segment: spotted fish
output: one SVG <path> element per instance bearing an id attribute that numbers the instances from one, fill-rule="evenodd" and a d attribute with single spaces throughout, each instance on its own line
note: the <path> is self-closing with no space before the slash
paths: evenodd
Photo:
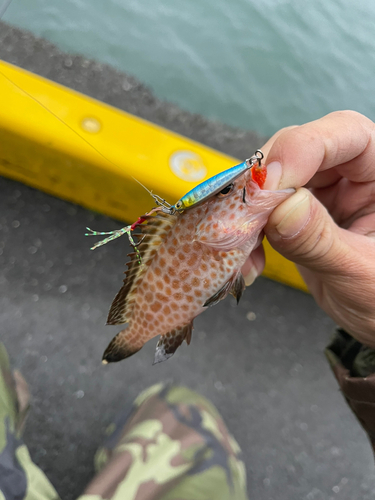
<path id="1" fill-rule="evenodd" d="M 195 203 L 187 210 L 153 211 L 152 215 L 146 215 L 141 218 L 141 233 L 137 235 L 140 240 L 136 253 L 128 254 L 131 258 L 123 285 L 114 300 L 109 312 L 107 323 L 113 325 L 128 323 L 127 328 L 119 332 L 109 344 L 103 355 L 103 363 L 119 361 L 136 353 L 148 340 L 160 335 L 155 354 L 154 363 L 169 359 L 184 340 L 190 344 L 194 319 L 208 307 L 216 304 L 230 293 L 239 301 L 245 287 L 244 279 L 241 273 L 241 268 L 256 244 L 260 234 L 274 208 L 292 194 L 293 190 L 268 191 L 261 188 L 267 168 L 262 166 L 254 177 L 254 169 L 248 168 L 220 191 L 206 197 L 204 202 Z"/>

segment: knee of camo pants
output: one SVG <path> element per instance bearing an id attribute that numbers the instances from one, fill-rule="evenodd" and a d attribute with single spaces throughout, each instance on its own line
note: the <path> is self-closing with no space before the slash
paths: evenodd
<path id="1" fill-rule="evenodd" d="M 187 388 L 161 384 L 157 384 L 142 392 L 137 398 L 129 415 L 121 418 L 112 426 L 111 434 L 104 446 L 97 454 L 96 463 L 101 470 L 87 488 L 80 500 L 91 499 L 131 500 L 172 499 L 201 500 L 242 500 L 246 500 L 246 476 L 239 446 L 229 432 L 215 407 L 203 397 Z"/>
<path id="2" fill-rule="evenodd" d="M 34 499 L 47 500 L 58 500 L 58 495 L 44 474 L 31 460 L 27 448 L 22 441 L 21 434 L 28 408 L 29 395 L 26 382 L 18 372 L 12 373 L 5 347 L 0 342 L 0 500 L 30 500 Z"/>

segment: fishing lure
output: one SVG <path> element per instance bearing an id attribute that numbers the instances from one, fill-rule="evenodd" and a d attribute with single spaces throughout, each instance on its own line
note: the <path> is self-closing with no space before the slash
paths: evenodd
<path id="1" fill-rule="evenodd" d="M 293 193 L 293 189 L 270 191 L 262 189 L 266 176 L 266 167 L 260 163 L 264 156 L 259 150 L 250 159 L 200 184 L 172 206 L 154 195 L 158 205 L 131 225 L 114 232 L 106 233 L 110 236 L 97 244 L 94 248 L 127 233 L 134 248 L 123 285 L 113 301 L 106 324 L 117 325 L 128 323 L 128 327 L 116 334 L 103 354 L 103 363 L 119 361 L 136 353 L 151 338 L 160 335 L 156 348 L 154 363 L 169 359 L 184 340 L 189 344 L 191 339 L 194 318 L 206 309 L 223 299 L 230 293 L 239 301 L 245 288 L 241 268 L 257 243 L 258 237 L 274 208 Z M 89 235 L 102 234 L 91 230 Z M 132 233 L 137 227 L 140 233 Z"/>
<path id="2" fill-rule="evenodd" d="M 252 176 L 259 186 L 263 187 L 266 177 L 266 170 L 262 167 L 261 162 L 264 156 L 261 150 L 257 150 L 251 158 L 247 159 L 242 163 L 216 175 L 201 183 L 186 194 L 172 206 L 159 196 L 154 194 L 141 184 L 150 194 L 158 205 L 163 207 L 162 212 L 171 214 L 180 213 L 186 210 L 204 202 L 224 189 L 229 189 L 234 181 L 248 170 L 252 168 Z M 93 250 L 127 233 L 130 242 L 136 252 L 139 259 L 139 263 L 141 263 L 137 245 L 131 235 L 132 231 L 147 219 L 141 217 L 134 223 L 118 230 L 107 232 L 99 232 L 86 227 L 89 232 L 84 234 L 86 236 L 111 235 L 97 243 L 90 249 Z M 150 215 L 159 209 L 155 208 L 146 215 Z"/>

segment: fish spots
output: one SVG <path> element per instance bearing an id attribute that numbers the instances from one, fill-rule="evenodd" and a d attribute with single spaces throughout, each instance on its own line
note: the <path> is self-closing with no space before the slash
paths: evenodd
<path id="1" fill-rule="evenodd" d="M 167 251 L 170 255 L 174 256 L 176 252 L 176 249 L 174 247 L 170 246 L 171 247 L 168 247 Z"/>
<path id="2" fill-rule="evenodd" d="M 160 258 L 159 263 L 159 265 L 162 267 L 160 268 L 164 268 L 166 265 L 166 260 L 164 258 Z"/>
<path id="3" fill-rule="evenodd" d="M 150 309 L 154 312 L 158 312 L 160 310 L 161 306 L 160 302 L 156 301 L 152 304 L 151 303 Z"/>
<path id="4" fill-rule="evenodd" d="M 194 224 L 190 222 L 187 226 L 187 228 L 189 231 L 193 231 L 194 229 Z"/>
<path id="5" fill-rule="evenodd" d="M 177 273 L 175 268 L 171 266 L 168 268 L 168 272 L 169 276 L 175 277 Z"/>
<path id="6" fill-rule="evenodd" d="M 146 313 L 145 317 L 148 322 L 151 322 L 153 319 L 153 315 L 150 313 Z"/>
<path id="7" fill-rule="evenodd" d="M 182 310 L 186 312 L 189 311 L 189 306 L 186 304 L 182 304 L 181 307 Z"/>
<path id="8" fill-rule="evenodd" d="M 180 281 L 176 279 L 175 278 L 172 282 L 172 286 L 175 290 L 176 289 L 180 287 Z"/>
<path id="9" fill-rule="evenodd" d="M 167 300 L 167 298 L 164 294 L 160 293 L 156 293 L 156 296 L 157 300 L 161 301 L 162 302 Z"/>
<path id="10" fill-rule="evenodd" d="M 208 269 L 208 268 L 207 264 L 203 263 L 201 265 L 201 270 L 203 271 L 207 271 Z"/>
<path id="11" fill-rule="evenodd" d="M 181 251 L 178 255 L 178 259 L 179 257 L 180 261 L 184 261 L 186 257 L 185 258 L 185 253 L 184 255 Z"/>
<path id="12" fill-rule="evenodd" d="M 234 210 L 236 206 L 235 203 L 232 203 L 229 207 L 230 210 Z"/>
<path id="13" fill-rule="evenodd" d="M 191 248 L 189 244 L 185 243 L 182 247 L 183 252 L 187 253 L 186 254 L 190 252 L 190 248 Z"/>
<path id="14" fill-rule="evenodd" d="M 178 292 L 174 294 L 174 299 L 178 301 L 182 300 L 183 298 L 183 294 L 180 292 Z"/>
<path id="15" fill-rule="evenodd" d="M 188 293 L 191 291 L 191 287 L 188 283 L 184 283 L 182 287 L 183 291 L 183 292 Z"/>
<path id="16" fill-rule="evenodd" d="M 229 266 L 233 266 L 233 260 L 232 259 L 228 259 L 227 263 Z"/>
<path id="17" fill-rule="evenodd" d="M 189 266 L 193 266 L 197 262 L 198 258 L 197 254 L 192 254 L 189 258 L 187 262 L 187 263 Z"/>
<path id="18" fill-rule="evenodd" d="M 214 216 L 210 215 L 207 217 L 207 221 L 211 222 L 213 219 L 213 217 Z"/>
<path id="19" fill-rule="evenodd" d="M 230 220 L 234 220 L 235 219 L 235 215 L 233 212 L 229 217 Z"/>
<path id="20" fill-rule="evenodd" d="M 191 303 L 195 300 L 194 299 L 191 295 L 187 295 L 186 298 L 186 300 L 190 303 Z"/>
<path id="21" fill-rule="evenodd" d="M 188 277 L 190 275 L 190 271 L 187 269 L 183 269 L 181 272 L 180 270 L 179 277 L 181 281 L 185 281 Z"/>
<path id="22" fill-rule="evenodd" d="M 194 287 L 196 287 L 200 285 L 200 281 L 197 277 L 193 277 L 191 281 L 191 285 Z"/>
<path id="23" fill-rule="evenodd" d="M 146 302 L 150 303 L 153 299 L 153 294 L 149 292 L 147 292 L 144 297 L 146 301 Z"/>
<path id="24" fill-rule="evenodd" d="M 196 297 L 200 297 L 202 296 L 202 292 L 199 290 L 195 290 L 194 294 L 195 294 Z"/>
<path id="25" fill-rule="evenodd" d="M 206 289 L 210 288 L 210 283 L 206 278 L 203 282 L 203 286 L 205 290 Z M 216 274 L 214 274 L 214 279 L 216 276 Z"/>
<path id="26" fill-rule="evenodd" d="M 165 293 L 168 297 L 172 296 L 173 292 L 171 288 L 169 287 L 170 286 L 166 287 L 164 291 Z"/>
<path id="27" fill-rule="evenodd" d="M 165 314 L 167 315 L 171 313 L 171 309 L 169 305 L 165 305 L 163 308 L 164 315 Z"/>
<path id="28" fill-rule="evenodd" d="M 160 280 L 156 280 L 156 283 L 155 283 L 157 287 L 158 290 L 159 288 L 159 290 L 163 288 L 164 286 L 163 282 Z"/>
<path id="29" fill-rule="evenodd" d="M 194 252 L 198 252 L 201 248 L 201 246 L 199 242 L 195 241 L 194 240 L 191 246 L 193 251 Z"/>
<path id="30" fill-rule="evenodd" d="M 179 309 L 179 307 L 177 303 L 175 302 L 171 302 L 170 305 L 171 310 L 174 311 L 178 311 Z"/>
<path id="31" fill-rule="evenodd" d="M 161 276 L 161 269 L 159 267 L 155 267 L 154 270 L 155 275 L 157 276 Z"/>
<path id="32" fill-rule="evenodd" d="M 170 284 L 171 279 L 170 278 L 167 273 L 164 277 L 164 280 L 166 284 Z"/>
<path id="33" fill-rule="evenodd" d="M 165 253 L 166 251 L 164 246 L 163 245 L 161 246 L 159 251 L 160 255 L 165 255 Z"/>

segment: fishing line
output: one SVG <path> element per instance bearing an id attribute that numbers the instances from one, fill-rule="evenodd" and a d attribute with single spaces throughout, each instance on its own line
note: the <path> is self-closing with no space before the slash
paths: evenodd
<path id="1" fill-rule="evenodd" d="M 68 128 L 105 160 L 118 168 L 121 168 L 117 164 L 108 158 L 78 132 L 41 102 L 9 78 L 0 70 L 0 75 L 1 75 L 14 86 L 48 112 L 56 119 L 60 121 L 64 126 Z M 139 265 L 141 262 L 140 254 L 130 232 L 133 230 L 132 226 L 127 226 L 118 230 L 110 232 L 100 232 L 87 228 L 91 232 L 84 234 L 87 236 L 94 236 L 106 234 L 110 234 L 111 236 L 99 242 L 90 249 L 93 250 L 125 234 L 127 234 L 131 244 L 134 247 L 137 254 Z M 162 202 L 168 203 L 157 195 L 155 195 L 150 191 L 139 181 L 132 176 L 153 198 L 155 202 L 159 205 L 165 206 Z"/>
<path id="2" fill-rule="evenodd" d="M 13 81 L 2 72 L 0 70 L 0 74 L 13 85 L 30 98 L 58 120 L 65 126 L 68 128 L 96 152 L 98 154 L 107 161 L 118 168 L 120 168 L 119 166 L 108 158 L 78 132 L 76 130 L 54 113 L 46 106 L 33 96 Z"/>

